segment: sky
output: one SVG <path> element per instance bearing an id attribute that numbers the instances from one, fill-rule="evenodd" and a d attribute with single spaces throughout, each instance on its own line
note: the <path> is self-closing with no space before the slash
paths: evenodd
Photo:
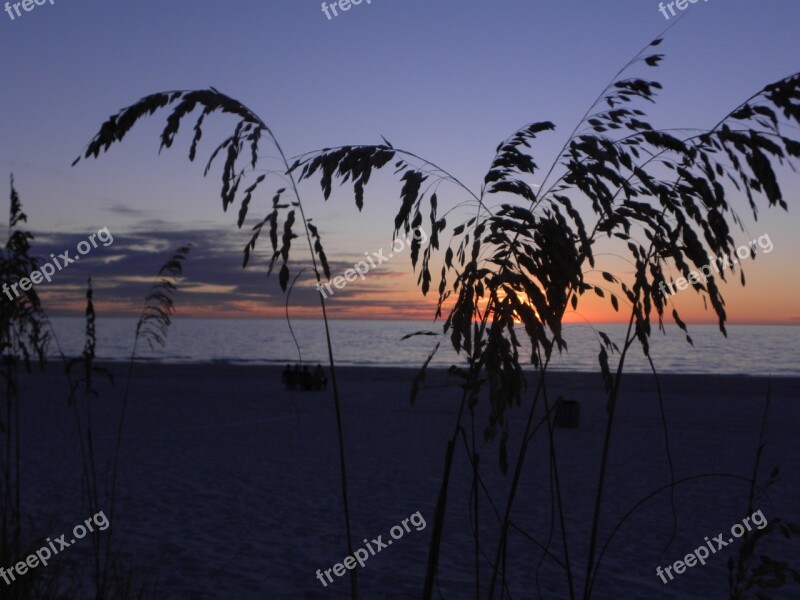
<path id="1" fill-rule="evenodd" d="M 171 150 L 157 151 L 165 113 L 144 121 L 106 155 L 70 166 L 108 116 L 148 94 L 163 90 L 216 88 L 246 104 L 271 127 L 289 157 L 330 146 L 388 141 L 437 163 L 477 191 L 498 143 L 529 121 L 553 121 L 557 130 L 539 138 L 534 149 L 539 165 L 550 165 L 581 116 L 623 64 L 672 24 L 659 51 L 667 55 L 660 68 L 645 73 L 665 86 L 649 114 L 655 126 L 708 127 L 763 86 L 800 70 L 800 46 L 797 41 L 800 4 L 795 0 L 712 0 L 697 2 L 667 21 L 652 0 L 455 2 L 451 0 L 371 0 L 328 18 L 317 0 L 149 1 L 49 0 L 18 16 L 0 12 L 0 120 L 2 179 L 13 173 L 39 257 L 71 250 L 104 227 L 112 234 L 113 243 L 98 246 L 36 287 L 50 315 L 81 314 L 86 278 L 92 276 L 99 315 L 137 315 L 154 273 L 178 246 L 190 241 L 194 247 L 177 300 L 179 317 L 282 317 L 287 303 L 274 275 L 267 278 L 268 252 L 260 245 L 248 269 L 242 270 L 242 253 L 252 225 L 266 213 L 280 176 L 274 174 L 274 186 L 253 201 L 248 222 L 237 230 L 236 207 L 222 212 L 218 169 L 203 178 L 203 166 L 215 143 L 230 132 L 230 120 L 210 118 L 196 162 L 187 161 L 190 136 L 184 131 Z M 800 253 L 799 176 L 787 171 L 783 182 L 790 211 L 765 210 L 734 238 L 740 244 L 767 234 L 774 248 L 746 266 L 747 286 L 725 285 L 729 320 L 735 323 L 800 324 L 800 280 L 795 258 Z M 367 253 L 390 253 L 399 185 L 391 176 L 378 176 L 369 184 L 363 211 L 356 210 L 350 187 L 338 188 L 325 203 L 316 180 L 300 186 L 305 209 L 319 227 L 334 275 L 342 274 Z M 328 297 L 329 314 L 341 318 L 431 318 L 436 299 L 419 294 L 406 249 Z M 288 302 L 294 317 L 321 316 L 310 270 L 304 270 Z M 566 320 L 602 322 L 622 320 L 607 303 L 587 298 Z M 692 291 L 674 295 L 672 301 L 687 322 L 716 322 Z M 456 187 L 444 187 L 438 195 L 443 210 L 467 199 Z M 292 249 L 293 275 L 310 263 L 300 243 Z M 630 271 L 610 260 L 620 277 Z"/>

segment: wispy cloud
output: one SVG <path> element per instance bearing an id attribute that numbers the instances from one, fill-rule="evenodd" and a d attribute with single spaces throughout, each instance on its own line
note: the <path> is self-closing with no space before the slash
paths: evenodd
<path id="1" fill-rule="evenodd" d="M 205 228 L 193 230 L 166 230 L 125 232 L 113 231 L 114 243 L 107 247 L 100 246 L 80 261 L 54 275 L 52 283 L 37 286 L 46 310 L 53 315 L 76 315 L 83 311 L 83 292 L 88 277 L 92 276 L 98 313 L 110 316 L 135 316 L 160 266 L 181 245 L 191 243 L 194 249 L 184 267 L 185 278 L 180 286 L 177 302 L 178 316 L 251 317 L 280 317 L 284 315 L 286 297 L 278 285 L 277 273 L 267 276 L 271 248 L 268 241 L 258 247 L 247 269 L 242 269 L 242 251 L 250 236 L 246 231 L 227 231 Z M 391 318 L 426 317 L 432 314 L 432 302 L 421 302 L 408 264 L 399 261 L 370 273 L 367 280 L 354 283 L 327 304 L 333 317 Z M 299 317 L 319 317 L 319 301 L 309 260 L 303 260 L 303 248 L 299 246 L 294 251 L 299 258 L 291 263 L 293 275 L 305 268 L 290 296 L 292 315 Z M 45 259 L 50 254 L 73 249 L 86 234 L 43 232 L 35 234 L 33 253 Z M 340 273 L 353 266 L 350 260 L 330 260 L 331 273 Z"/>

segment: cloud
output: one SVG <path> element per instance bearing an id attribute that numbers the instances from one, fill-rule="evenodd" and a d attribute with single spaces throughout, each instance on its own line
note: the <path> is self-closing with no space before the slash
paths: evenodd
<path id="1" fill-rule="evenodd" d="M 151 213 L 151 211 L 133 208 L 118 202 L 108 207 L 103 208 L 105 211 L 113 214 L 131 216 L 143 217 Z"/>
<path id="2" fill-rule="evenodd" d="M 98 314 L 108 316 L 139 316 L 144 299 L 160 268 L 180 246 L 191 242 L 193 249 L 183 267 L 185 277 L 178 286 L 176 305 L 178 315 L 247 317 L 282 316 L 285 310 L 286 296 L 279 286 L 276 270 L 267 275 L 272 252 L 268 238 L 259 242 L 246 269 L 242 268 L 242 252 L 251 235 L 249 231 L 208 228 L 180 230 L 167 228 L 150 231 L 112 231 L 113 243 L 105 247 L 101 244 L 52 276 L 52 283 L 42 283 L 36 287 L 45 309 L 52 316 L 81 314 L 85 301 L 84 292 L 88 278 L 92 277 L 95 304 Z M 367 308 L 365 315 L 376 316 L 376 312 L 407 314 L 418 311 L 408 303 L 410 294 L 419 294 L 413 287 L 413 275 L 403 274 L 395 269 L 409 270 L 407 258 L 382 265 L 368 274 L 366 281 L 353 282 L 329 302 L 333 315 L 355 315 L 359 307 Z M 295 245 L 292 252 L 299 258 L 290 262 L 291 280 L 301 273 L 290 294 L 291 310 L 298 315 L 318 317 L 320 308 L 311 262 L 304 247 Z M 90 235 L 58 232 L 36 233 L 31 254 L 41 257 L 40 264 L 51 261 L 50 255 L 77 254 L 76 247 Z M 352 267 L 353 262 L 333 260 L 330 264 L 332 278 Z"/>

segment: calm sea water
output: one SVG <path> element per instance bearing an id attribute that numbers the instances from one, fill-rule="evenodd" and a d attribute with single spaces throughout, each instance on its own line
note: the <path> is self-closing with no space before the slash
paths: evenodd
<path id="1" fill-rule="evenodd" d="M 175 321 L 171 327 L 167 347 L 152 351 L 143 343 L 139 353 L 143 359 L 171 363 L 222 361 L 235 363 L 280 364 L 301 360 L 313 363 L 327 363 L 324 328 L 320 320 L 298 320 L 291 322 L 298 342 L 296 346 L 285 320 L 184 319 Z M 709 373 L 800 376 L 800 326 L 729 326 L 727 339 L 713 325 L 697 325 L 689 328 L 695 347 L 689 345 L 677 327 L 667 328 L 667 335 L 655 334 L 651 344 L 653 359 L 660 373 Z M 337 320 L 331 322 L 335 361 L 342 365 L 420 367 L 439 338 L 427 336 L 401 340 L 404 335 L 421 330 L 442 330 L 423 322 L 405 321 L 365 321 Z M 554 360 L 552 367 L 558 370 L 597 371 L 598 339 L 588 326 L 564 326 L 569 351 Z M 102 318 L 97 321 L 97 357 L 102 360 L 119 361 L 129 359 L 136 320 L 126 318 Z M 79 318 L 53 318 L 52 322 L 65 353 L 70 356 L 80 354 L 83 344 L 83 320 Z M 446 367 L 458 361 L 447 340 L 443 340 L 440 350 L 431 365 Z M 630 355 L 626 362 L 628 372 L 650 372 L 647 362 L 638 350 Z M 620 345 L 627 326 L 618 324 L 596 326 Z"/>

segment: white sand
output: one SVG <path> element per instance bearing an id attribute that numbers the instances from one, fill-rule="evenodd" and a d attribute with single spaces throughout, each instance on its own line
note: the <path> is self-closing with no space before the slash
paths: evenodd
<path id="1" fill-rule="evenodd" d="M 112 524 L 116 548 L 140 575 L 157 565 L 164 598 L 350 598 L 347 575 L 324 588 L 314 574 L 343 560 L 346 554 L 334 412 L 331 392 L 285 392 L 277 369 L 220 365 L 190 366 L 138 365 L 123 446 L 119 506 Z M 460 393 L 444 372 L 431 372 L 415 407 L 409 405 L 408 394 L 414 370 L 346 368 L 339 375 L 344 413 L 351 515 L 355 548 L 380 535 L 389 540 L 389 528 L 419 510 L 428 527 L 406 534 L 357 570 L 362 599 L 420 598 L 447 437 L 452 434 Z M 624 527 L 605 558 L 593 596 L 598 599 L 659 598 L 662 586 L 654 571 L 673 562 L 747 516 L 747 483 L 719 478 L 682 485 L 676 493 L 680 532 L 660 559 L 672 527 L 667 493 L 646 504 Z M 663 376 L 676 477 L 723 471 L 748 477 L 752 469 L 766 389 L 766 379 L 734 377 Z M 21 382 L 23 406 L 24 497 L 42 534 L 57 536 L 89 516 L 81 495 L 78 445 L 62 378 L 54 369 Z M 613 444 L 602 530 L 605 534 L 639 498 L 669 481 L 653 377 L 630 375 L 624 380 Z M 582 585 L 603 431 L 605 406 L 599 374 L 553 374 L 549 393 L 581 401 L 581 428 L 558 431 L 557 441 L 571 555 L 578 585 Z M 761 476 L 780 463 L 783 474 L 770 499 L 757 504 L 767 517 L 799 522 L 800 379 L 773 380 L 773 399 Z M 447 600 L 474 598 L 474 553 L 469 524 L 470 470 L 461 445 L 457 450 L 440 564 L 439 589 Z M 546 438 L 541 434 L 531 446 L 513 521 L 544 543 L 550 522 L 549 470 Z M 667 585 L 664 598 L 727 598 L 726 561 L 739 547 L 734 543 Z M 520 534 L 511 533 L 507 569 L 513 599 L 537 598 L 535 571 L 541 552 Z M 98 453 L 109 457 L 124 373 L 117 365 L 118 382 L 113 391 L 104 386 L 96 407 Z M 484 479 L 501 511 L 510 478 L 498 472 L 496 443 L 483 444 L 484 407 L 476 423 Z M 545 560 L 539 582 L 545 598 L 567 598 L 560 570 Z M 481 494 L 481 541 L 487 555 L 494 559 L 495 517 Z M 66 551 L 61 559 L 81 574 L 89 575 L 88 540 Z M 509 448 L 514 459 L 526 410 L 517 408 Z M 491 572 L 484 560 L 480 581 L 485 588 Z M 562 548 L 556 528 L 552 550 Z"/>

